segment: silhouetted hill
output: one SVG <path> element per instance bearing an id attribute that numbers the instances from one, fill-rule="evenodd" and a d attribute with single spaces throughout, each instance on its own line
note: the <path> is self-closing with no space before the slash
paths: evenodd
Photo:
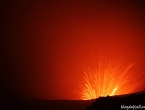
<path id="1" fill-rule="evenodd" d="M 91 105 L 94 101 L 95 100 L 84 100 L 86 101 L 82 100 L 24 100 L 20 99 L 22 100 L 18 99 L 20 100 L 8 100 L 2 101 L 2 105 L 4 106 L 0 106 L 0 110 L 86 110 L 87 106 Z"/>
<path id="2" fill-rule="evenodd" d="M 121 108 L 125 110 L 130 109 L 132 109 L 133 110 L 133 106 L 135 110 L 136 107 L 136 110 L 145 109 L 145 92 L 143 91 L 141 92 L 130 94 L 129 94 L 114 96 L 100 97 L 97 99 L 96 100 L 92 105 L 87 107 L 87 110 L 121 110 Z"/>
<path id="3" fill-rule="evenodd" d="M 130 104 L 132 107 L 133 105 L 137 107 L 137 106 L 139 107 L 144 106 L 145 108 L 145 92 L 139 92 L 137 93 L 131 94 L 127 94 L 115 96 L 100 97 L 96 99 L 92 100 L 32 100 L 16 98 L 2 98 L 0 104 L 1 102 L 0 110 L 121 110 L 121 106 L 127 107 L 128 106 L 129 108 Z M 127 110 L 127 108 L 124 108 L 124 110 Z M 138 109 L 133 109 L 136 110 Z M 138 110 L 140 110 L 139 108 Z"/>

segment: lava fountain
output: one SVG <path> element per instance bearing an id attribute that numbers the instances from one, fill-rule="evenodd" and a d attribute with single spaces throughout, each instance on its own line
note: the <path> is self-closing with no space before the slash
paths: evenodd
<path id="1" fill-rule="evenodd" d="M 88 68 L 87 71 L 84 71 L 84 79 L 83 84 L 80 85 L 81 91 L 82 92 L 79 92 L 81 97 L 80 98 L 84 100 L 88 100 L 97 98 L 101 96 L 109 96 L 125 94 L 129 94 L 131 93 L 140 91 L 143 86 L 144 83 L 143 74 L 137 73 L 133 71 L 132 72 L 132 68 L 135 64 L 136 63 L 131 63 L 127 65 L 124 65 L 121 60 L 116 62 L 108 62 L 107 59 L 106 59 L 99 62 L 96 64 L 95 62 L 94 65 L 95 69 Z"/>

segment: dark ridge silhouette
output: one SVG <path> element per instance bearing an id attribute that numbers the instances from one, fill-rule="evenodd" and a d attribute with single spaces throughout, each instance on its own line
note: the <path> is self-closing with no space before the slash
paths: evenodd
<path id="1" fill-rule="evenodd" d="M 96 99 L 90 100 L 37 100 L 23 99 L 9 95 L 6 97 L 1 98 L 1 102 L 0 110 L 121 110 L 121 106 L 122 107 L 122 110 L 126 110 L 128 108 L 123 108 L 124 107 L 131 106 L 129 105 L 133 106 L 133 105 L 137 107 L 137 106 L 139 107 L 143 106 L 145 107 L 145 91 L 140 92 L 131 94 L 127 94 L 115 96 L 100 97 Z M 145 108 L 142 109 L 135 109 L 135 107 L 134 110 L 135 110 L 144 110 Z M 129 109 L 127 110 L 132 110 L 133 109 Z"/>
<path id="2" fill-rule="evenodd" d="M 130 109 L 135 110 L 133 109 L 138 110 L 145 109 L 145 91 L 141 91 L 143 92 L 139 92 L 131 94 L 118 95 L 114 96 L 100 97 L 96 99 L 94 103 L 90 106 L 87 107 L 87 110 L 122 110 L 120 109 L 124 110 L 122 109 L 127 110 L 128 108 L 128 110 Z"/>
<path id="3" fill-rule="evenodd" d="M 94 101 L 95 100 L 84 100 L 86 101 L 82 100 L 32 100 L 24 99 L 20 99 L 18 100 L 6 100 L 2 102 L 2 105 L 4 106 L 0 106 L 0 110 L 86 110 L 87 106 L 91 105 Z"/>

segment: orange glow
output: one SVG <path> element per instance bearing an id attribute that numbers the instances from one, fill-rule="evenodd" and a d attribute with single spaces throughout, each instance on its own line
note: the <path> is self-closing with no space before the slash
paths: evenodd
<path id="1" fill-rule="evenodd" d="M 94 62 L 95 70 L 88 68 L 88 71 L 84 71 L 85 76 L 84 77 L 84 83 L 80 85 L 81 91 L 81 96 L 80 98 L 84 100 L 88 100 L 97 98 L 101 96 L 107 96 L 107 95 L 111 96 L 115 95 L 128 94 L 139 91 L 141 88 L 144 80 L 141 79 L 143 74 L 136 73 L 131 70 L 131 69 L 135 64 L 136 63 L 131 63 L 126 66 L 120 61 L 116 62 L 109 62 L 106 60 L 101 61 L 103 62 L 98 62 L 97 66 Z"/>

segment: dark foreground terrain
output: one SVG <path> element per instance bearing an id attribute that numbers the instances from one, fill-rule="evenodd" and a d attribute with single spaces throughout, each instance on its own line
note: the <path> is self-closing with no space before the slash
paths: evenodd
<path id="1" fill-rule="evenodd" d="M 145 94 L 143 91 L 142 93 L 128 94 L 124 95 L 116 96 L 99 97 L 98 99 L 90 100 L 32 100 L 16 99 L 15 98 L 9 99 L 1 99 L 0 110 L 121 110 L 121 106 L 123 110 L 145 110 Z M 133 108 L 134 106 L 134 109 Z"/>
<path id="2" fill-rule="evenodd" d="M 87 106 L 91 105 L 94 101 L 92 100 L 88 101 L 90 100 L 86 101 L 80 100 L 10 100 L 8 101 L 3 101 L 2 104 L 3 104 L 0 108 L 0 110 L 86 110 Z"/>
<path id="3" fill-rule="evenodd" d="M 97 99 L 96 99 L 94 103 L 87 107 L 87 110 L 122 110 L 120 109 L 125 110 L 145 110 L 145 92 L 143 92 L 145 91 L 141 92 L 130 94 L 115 96 L 100 97 Z"/>

